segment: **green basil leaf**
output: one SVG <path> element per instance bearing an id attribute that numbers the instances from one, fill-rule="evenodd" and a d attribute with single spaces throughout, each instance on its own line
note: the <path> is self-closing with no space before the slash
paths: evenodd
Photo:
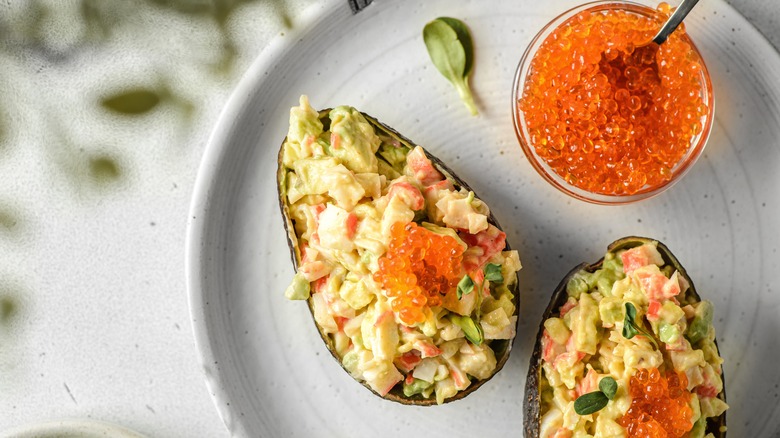
<path id="1" fill-rule="evenodd" d="M 463 295 L 466 295 L 472 292 L 474 288 L 474 283 L 472 279 L 471 279 L 469 275 L 465 275 L 460 281 L 457 286 L 457 295 L 458 299 L 461 299 Z"/>
<path id="2" fill-rule="evenodd" d="M 441 17 L 427 23 L 423 30 L 423 39 L 432 62 L 439 72 L 455 86 L 461 98 L 473 116 L 477 114 L 477 108 L 467 81 L 473 65 L 473 44 L 468 29 L 465 24 L 456 19 L 447 17 Z"/>
<path id="3" fill-rule="evenodd" d="M 158 105 L 161 100 L 160 96 L 157 92 L 146 89 L 136 89 L 127 92 L 121 93 L 106 97 L 101 100 L 101 105 L 105 108 L 124 115 L 132 115 L 141 114 L 149 111 Z"/>
<path id="4" fill-rule="evenodd" d="M 497 264 L 490 263 L 486 265 L 484 272 L 484 279 L 497 284 L 501 284 L 504 282 L 501 270 L 501 265 Z"/>
<path id="5" fill-rule="evenodd" d="M 618 388 L 618 385 L 615 379 L 610 376 L 608 376 L 601 379 L 599 383 L 599 387 L 600 391 L 604 393 L 606 397 L 610 400 L 614 400 L 614 398 Z"/>
<path id="6" fill-rule="evenodd" d="M 600 391 L 597 391 L 582 395 L 575 400 L 574 407 L 575 412 L 579 415 L 588 415 L 596 412 L 604 408 L 608 404 L 609 400 L 605 394 Z"/>

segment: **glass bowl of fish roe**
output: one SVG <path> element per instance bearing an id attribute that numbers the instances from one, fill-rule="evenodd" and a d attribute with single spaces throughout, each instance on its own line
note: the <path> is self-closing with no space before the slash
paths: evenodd
<path id="1" fill-rule="evenodd" d="M 555 18 L 538 33 L 520 60 L 512 91 L 514 127 L 520 144 L 533 167 L 552 185 L 575 198 L 598 204 L 625 204 L 651 197 L 670 187 L 688 171 L 703 151 L 712 127 L 714 106 L 710 76 L 699 52 L 682 25 L 661 45 L 647 46 L 673 9 L 664 2 L 655 8 L 631 2 L 598 1 L 576 7 Z"/>

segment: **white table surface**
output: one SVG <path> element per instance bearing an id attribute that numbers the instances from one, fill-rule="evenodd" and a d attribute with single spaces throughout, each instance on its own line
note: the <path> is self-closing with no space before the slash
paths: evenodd
<path id="1" fill-rule="evenodd" d="M 32 423 L 71 418 L 94 419 L 118 423 L 150 437 L 219 437 L 228 435 L 206 389 L 190 323 L 184 272 L 185 226 L 197 169 L 210 133 L 229 94 L 247 67 L 271 39 L 286 31 L 315 0 L 276 1 L 110 0 L 10 0 L 0 3 L 0 275 L 0 431 Z M 138 87 L 154 90 L 163 97 L 155 109 L 138 116 L 114 115 L 100 106 L 100 98 Z M 775 0 L 730 0 L 776 47 L 780 47 L 780 3 Z M 238 5 L 222 11 L 209 5 Z"/>

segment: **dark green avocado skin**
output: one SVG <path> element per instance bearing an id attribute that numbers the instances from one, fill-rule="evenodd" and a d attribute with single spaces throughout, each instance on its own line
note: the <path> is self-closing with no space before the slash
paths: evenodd
<path id="1" fill-rule="evenodd" d="M 604 260 L 603 258 L 592 264 L 583 263 L 573 268 L 562 280 L 553 292 L 549 303 L 543 314 L 539 327 L 533 352 L 530 361 L 525 390 L 524 405 L 524 437 L 529 438 L 539 438 L 540 434 L 541 414 L 541 400 L 540 389 L 542 366 L 542 359 L 541 342 L 544 328 L 543 323 L 549 318 L 558 314 L 558 310 L 568 299 L 566 288 L 570 278 L 582 270 L 592 273 L 601 268 Z M 648 243 L 655 243 L 666 264 L 672 265 L 689 283 L 690 287 L 686 293 L 696 301 L 701 301 L 701 297 L 697 293 L 693 282 L 684 268 L 666 245 L 656 240 L 644 237 L 630 236 L 615 241 L 608 246 L 608 252 L 613 253 L 622 249 L 628 249 Z M 726 438 L 726 412 L 719 417 L 708 420 L 706 433 L 711 433 L 717 438 Z M 718 397 L 726 402 L 725 379 L 724 374 L 724 389 Z"/>
<path id="2" fill-rule="evenodd" d="M 279 203 L 293 266 L 296 272 L 301 260 L 301 255 L 290 212 L 286 200 L 286 169 L 282 164 L 284 140 L 278 154 L 277 191 L 279 195 Z M 497 362 L 496 369 L 490 378 L 482 380 L 476 380 L 466 389 L 449 398 L 445 399 L 444 403 L 461 399 L 472 393 L 500 371 L 508 359 L 514 340 L 494 340 L 490 345 L 495 354 Z M 372 390 L 368 384 L 361 382 L 363 386 L 379 397 L 406 405 L 428 406 L 437 404 L 435 398 L 423 398 L 420 394 L 410 397 L 404 396 L 402 387 L 398 385 L 386 395 L 382 396 Z M 469 191 L 473 191 L 468 184 L 459 177 L 446 165 L 442 161 L 425 149 L 425 153 L 435 168 L 441 172 L 455 186 L 456 190 L 462 187 Z M 393 138 L 401 144 L 413 149 L 417 145 L 399 133 L 392 128 L 380 122 L 375 118 L 365 113 L 361 113 L 374 127 L 378 132 Z M 317 326 L 311 301 L 308 301 L 312 319 L 323 341 L 334 358 L 341 366 L 341 361 L 337 354 L 332 340 Z M 514 296 L 514 307 L 519 310 L 519 275 L 511 291 Z M 328 116 L 330 109 L 325 109 L 318 112 L 325 128 L 329 130 L 330 122 Z M 502 230 L 492 212 L 488 217 L 488 222 Z M 511 249 L 507 242 L 505 250 Z"/>

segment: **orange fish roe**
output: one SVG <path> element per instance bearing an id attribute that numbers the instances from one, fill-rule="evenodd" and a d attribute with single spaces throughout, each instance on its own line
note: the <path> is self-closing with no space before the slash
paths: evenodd
<path id="1" fill-rule="evenodd" d="M 687 389 L 687 378 L 684 373 L 668 372 L 664 378 L 656 367 L 651 369 L 641 369 L 630 379 L 629 392 L 632 399 L 631 405 L 625 415 L 619 419 L 618 423 L 626 429 L 629 437 L 657 438 L 664 437 L 682 437 L 694 427 L 692 421 L 693 412 L 688 403 L 692 395 Z"/>
<path id="2" fill-rule="evenodd" d="M 653 17 L 616 9 L 585 10 L 575 15 L 558 27 L 545 39 L 532 59 L 522 96 L 517 104 L 525 119 L 531 144 L 538 156 L 568 183 L 590 192 L 608 195 L 629 195 L 665 184 L 671 179 L 674 168 L 686 155 L 694 138 L 702 132 L 704 118 L 710 109 L 701 94 L 707 85 L 701 79 L 703 65 L 697 53 L 688 41 L 682 26 L 662 45 L 636 49 L 651 40 L 670 11 L 669 5 L 662 3 Z"/>
<path id="3" fill-rule="evenodd" d="M 392 225 L 390 243 L 387 251 L 379 260 L 379 269 L 374 275 L 374 280 L 379 283 L 390 300 L 391 308 L 398 314 L 401 321 L 409 327 L 425 320 L 424 307 L 441 306 L 443 296 L 456 287 L 461 277 L 462 269 L 461 265 L 464 248 L 452 237 L 434 233 L 412 222 L 405 224 L 398 222 Z"/>

